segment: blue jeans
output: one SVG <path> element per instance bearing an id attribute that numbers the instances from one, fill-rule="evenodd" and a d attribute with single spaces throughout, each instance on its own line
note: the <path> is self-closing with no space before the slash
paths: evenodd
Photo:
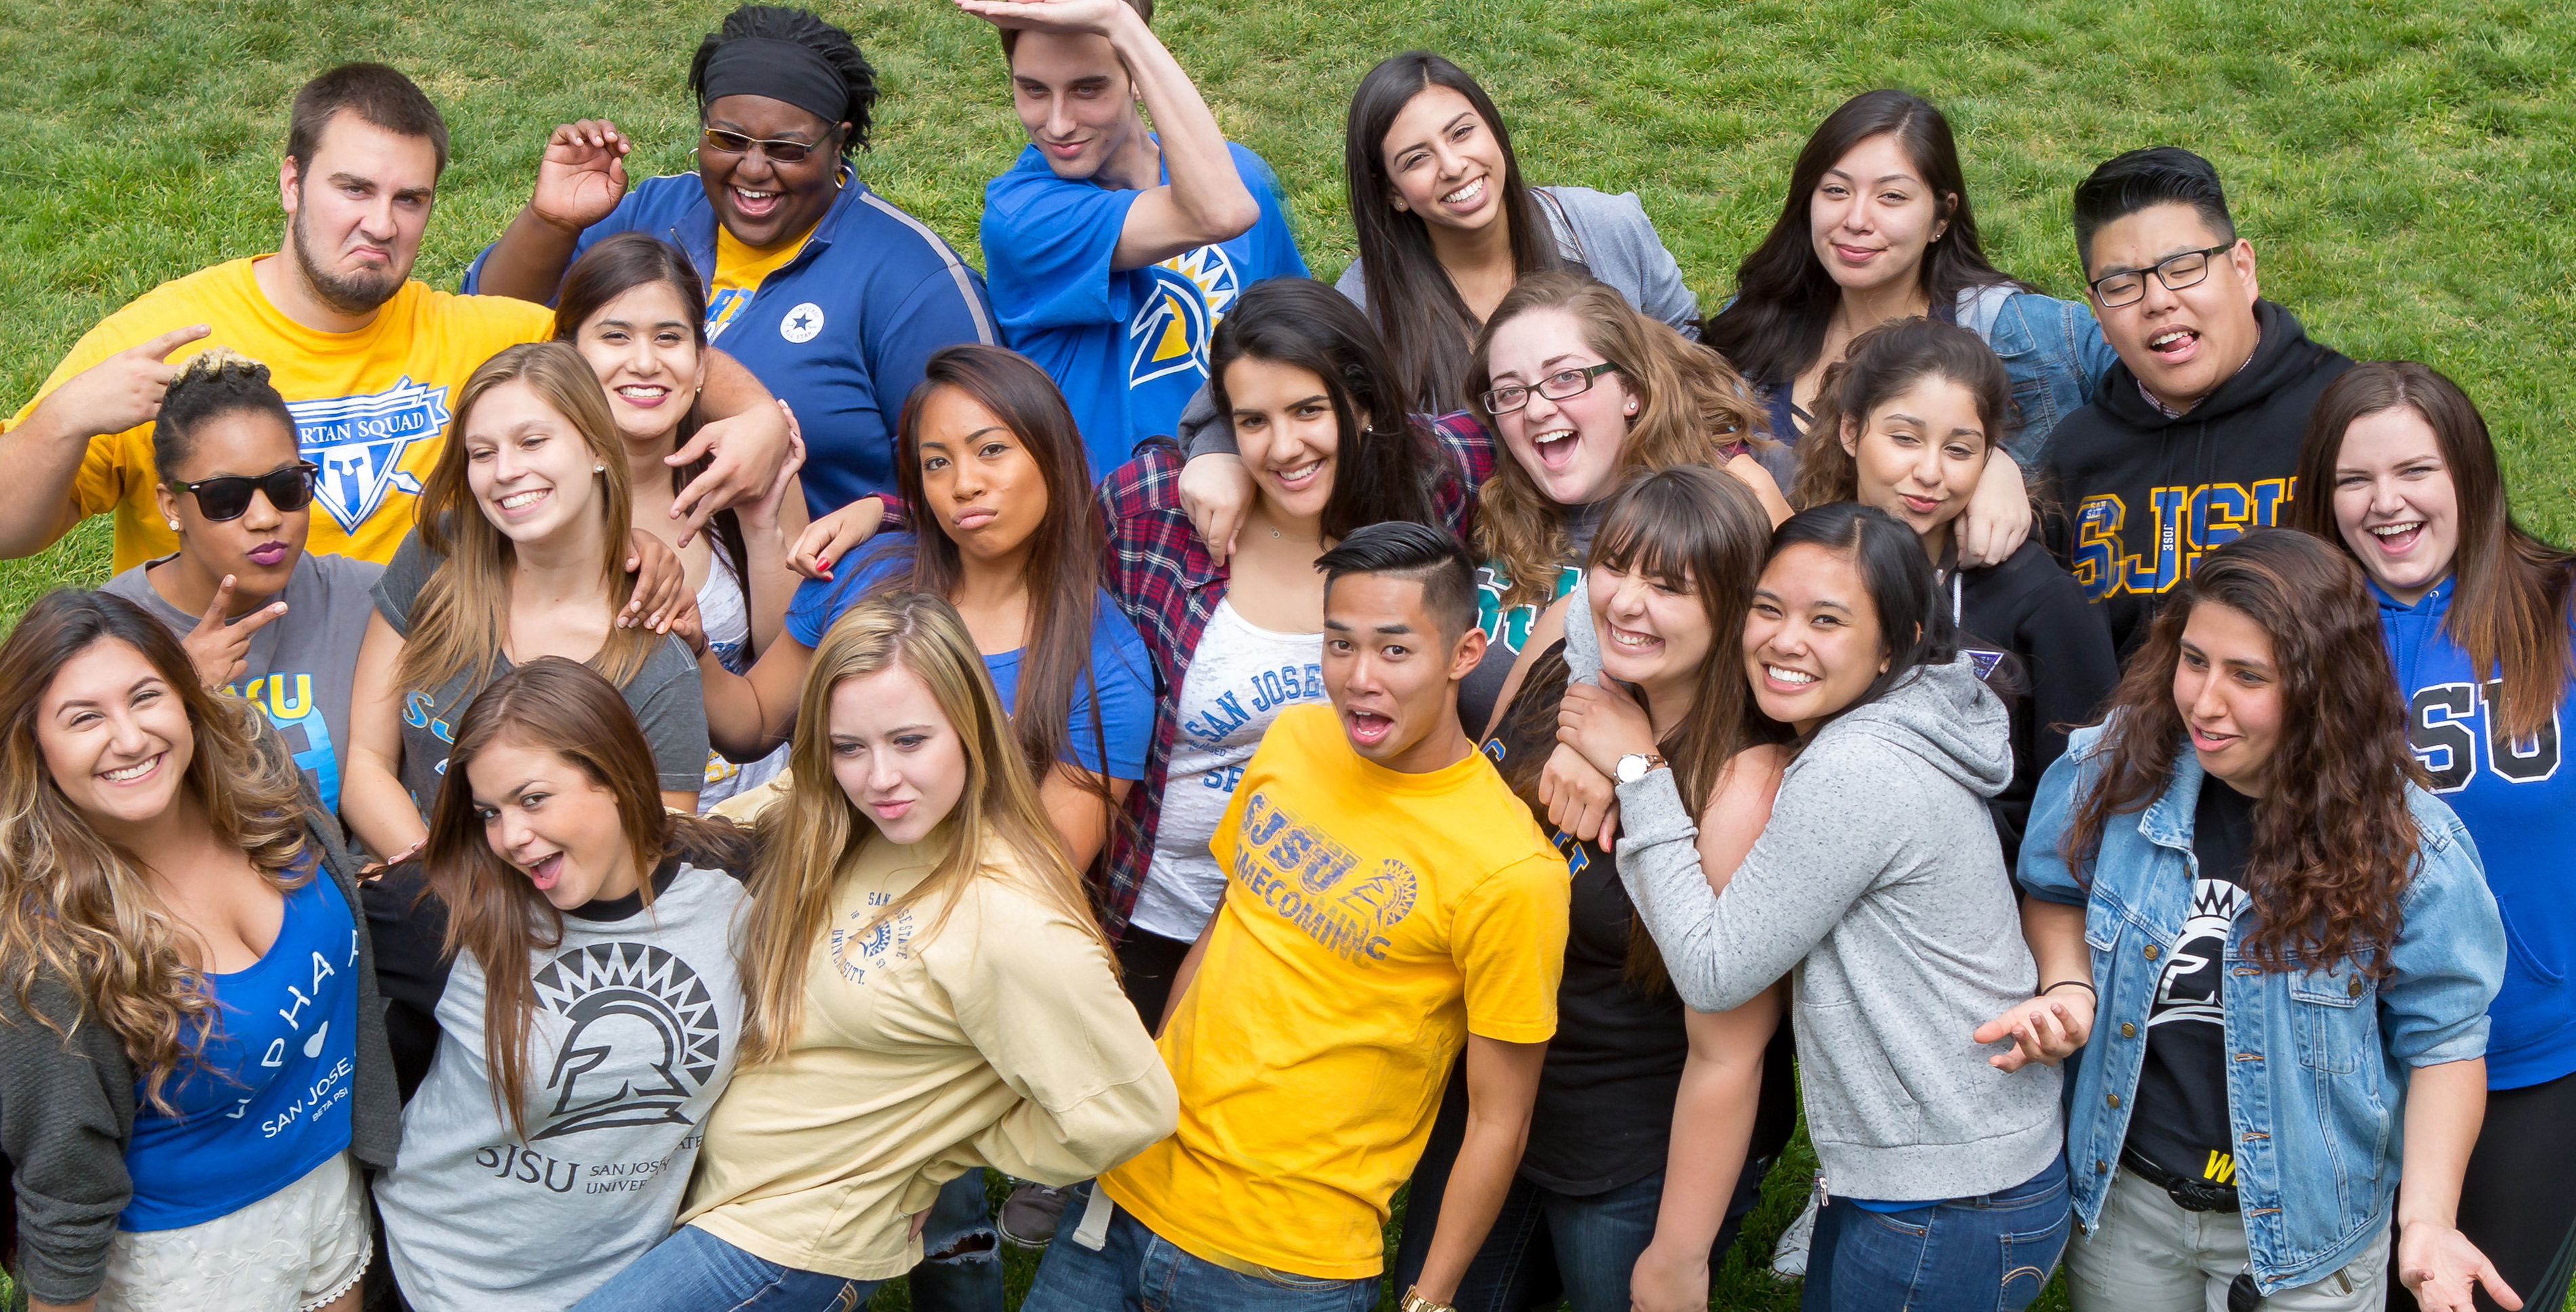
<path id="1" fill-rule="evenodd" d="M 1465 1312 L 1518 1312 L 1541 1303 L 1554 1307 L 1557 1290 L 1572 1312 L 1627 1312 L 1634 1265 L 1652 1241 L 1661 1202 L 1663 1172 L 1597 1195 L 1567 1195 L 1521 1178 L 1515 1179 L 1490 1231 L 1460 1282 L 1453 1304 Z M 1721 1265 L 1736 1236 L 1741 1212 L 1733 1207 L 1710 1249 L 1712 1272 Z M 1440 1199 L 1432 1198 L 1418 1214 L 1408 1203 L 1407 1225 L 1435 1225 Z M 1757 1175 L 1750 1197 L 1759 1199 Z"/>
<path id="2" fill-rule="evenodd" d="M 854 1280 L 781 1266 L 752 1255 L 694 1226 L 679 1229 L 574 1306 L 584 1312 L 859 1312 L 880 1282 Z"/>
<path id="3" fill-rule="evenodd" d="M 917 1312 L 1003 1312 L 1005 1287 L 997 1235 L 991 1223 L 985 1189 L 985 1171 L 977 1167 L 944 1185 L 935 1199 L 922 1234 L 924 1258 L 907 1276 L 911 1307 Z"/>
<path id="4" fill-rule="evenodd" d="M 1192 1256 L 1154 1233 L 1122 1209 L 1113 1215 L 1101 1250 L 1086 1249 L 1075 1238 L 1096 1182 L 1080 1186 L 1071 1196 L 1058 1234 L 1048 1247 L 1021 1312 L 1370 1312 L 1376 1306 L 1378 1278 L 1320 1279 L 1274 1271 L 1265 1277 L 1242 1273 Z"/>
<path id="5" fill-rule="evenodd" d="M 1817 1213 L 1801 1306 L 1805 1312 L 2021 1312 L 2043 1291 L 2067 1242 L 2072 1212 L 2063 1157 L 2030 1179 L 2006 1190 L 1893 1213 L 1872 1212 L 1835 1197 Z"/>

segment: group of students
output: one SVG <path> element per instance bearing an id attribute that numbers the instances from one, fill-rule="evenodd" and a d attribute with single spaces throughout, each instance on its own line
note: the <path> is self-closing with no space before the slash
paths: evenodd
<path id="1" fill-rule="evenodd" d="M 282 248 L 166 283 L 98 325 L 0 434 L 0 551 L 30 555 L 91 514 L 115 515 L 115 577 L 37 601 L 0 647 L 0 1248 L 35 1309 L 853 1308 L 897 1278 L 922 1308 L 999 1309 L 1002 1241 L 1045 1246 L 1029 1309 L 1372 1309 L 1385 1283 L 1409 1312 L 1700 1308 L 1801 1117 L 1816 1153 L 1801 1298 L 1811 1310 L 2024 1308 L 2064 1264 L 2078 1309 L 2556 1308 L 2576 1258 L 2576 906 L 2558 869 L 2560 704 L 2576 674 L 2576 559 L 2517 528 L 2477 408 L 2431 367 L 2344 359 L 2268 299 L 2209 162 L 2168 146 L 2109 159 L 2072 196 L 2083 302 L 2044 296 L 1987 262 L 1947 121 L 1915 95 L 1872 90 L 1834 110 L 1795 161 L 1779 219 L 1706 315 L 1634 197 L 1527 183 L 1493 101 L 1452 61 L 1413 51 L 1370 70 L 1351 100 L 1345 162 L 1359 257 L 1332 287 L 1309 278 L 1269 166 L 1223 133 L 1138 0 L 957 0 L 996 28 L 1029 147 L 986 191 L 983 274 L 856 176 L 879 88 L 849 34 L 802 9 L 739 8 L 696 51 L 697 172 L 628 184 L 629 138 L 605 118 L 555 128 L 527 205 L 449 295 L 409 280 L 448 144 L 437 109 L 392 68 L 343 65 L 297 93 L 284 151 Z M 1382 1227 L 1411 1185 L 1391 1271 Z"/>

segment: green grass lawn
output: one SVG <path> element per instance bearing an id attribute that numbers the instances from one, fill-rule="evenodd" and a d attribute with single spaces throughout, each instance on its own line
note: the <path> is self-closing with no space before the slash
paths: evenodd
<path id="1" fill-rule="evenodd" d="M 2315 336 L 2358 357 L 2420 357 L 2459 378 L 2486 409 L 2525 522 L 2558 541 L 2576 537 L 2575 452 L 2559 433 L 2576 397 L 2576 116 L 2565 91 L 2576 57 L 2576 8 L 2554 0 L 2467 0 L 2436 8 L 2404 0 L 2160 0 L 2121 7 L 2067 0 L 1924 0 L 1898 7 L 1843 0 L 1343 0 L 1326 4 L 1164 0 L 1158 26 L 1231 132 L 1276 165 L 1314 271 L 1330 278 L 1352 254 L 1338 161 L 1347 93 L 1375 58 L 1417 45 L 1448 53 L 1482 78 L 1508 116 L 1529 178 L 1639 192 L 1705 305 L 1726 296 L 1734 264 L 1776 214 L 1788 163 L 1816 120 L 1853 92 L 1893 84 L 1929 95 L 1952 115 L 1991 254 L 2004 269 L 2064 296 L 2079 289 L 2065 207 L 2068 188 L 2103 157 L 2142 144 L 2181 143 L 2215 159 L 2262 260 L 2264 290 L 2296 309 Z M 277 244 L 276 169 L 287 99 L 303 78 L 341 59 L 385 59 L 413 73 L 449 115 L 455 149 L 418 274 L 447 286 L 522 201 L 550 125 L 579 115 L 611 115 L 643 141 L 637 174 L 683 169 L 694 123 L 683 85 L 688 54 L 725 5 L 644 0 L 537 6 L 481 0 L 0 1 L 0 413 L 19 406 L 89 323 L 162 280 Z M 876 150 L 859 161 L 861 176 L 982 263 L 975 233 L 983 183 L 1020 145 L 992 31 L 936 0 L 823 0 L 878 64 L 885 90 Z M 104 579 L 105 522 L 95 521 L 40 558 L 0 566 L 0 625 L 47 587 Z M 1730 1266 L 1717 1305 L 1787 1308 L 1794 1297 Z M 1764 1247 L 1788 1218 L 1788 1199 L 1774 1199 L 1749 1237 Z M 1803 1175 L 1786 1169 L 1774 1186 L 1794 1198 Z"/>

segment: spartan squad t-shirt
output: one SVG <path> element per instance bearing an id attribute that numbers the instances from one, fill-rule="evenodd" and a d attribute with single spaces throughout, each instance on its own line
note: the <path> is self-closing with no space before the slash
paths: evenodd
<path id="1" fill-rule="evenodd" d="M 527 1133 L 522 1138 L 494 1109 L 484 1038 L 485 976 L 471 954 L 458 954 L 434 1003 L 438 1035 L 435 1062 L 404 1110 L 396 1166 L 374 1185 L 395 1276 L 418 1311 L 560 1312 L 670 1234 L 701 1145 L 701 1126 L 736 1065 L 743 1001 L 733 942 L 747 898 L 735 875 L 673 860 L 656 873 L 657 896 L 594 903 L 564 915 L 562 941 L 530 957 L 535 1000 L 522 1094 Z M 379 956 L 393 970 L 418 954 L 380 943 Z"/>
<path id="2" fill-rule="evenodd" d="M 2203 776 L 2192 838 L 2198 871 L 2183 932 L 2167 956 L 2150 1005 L 2147 1044 L 2126 1144 L 2156 1166 L 2186 1179 L 2233 1187 L 2235 1177 L 2226 1072 L 2222 995 L 2226 952 L 2232 927 L 2249 902 L 2242 878 L 2253 841 L 2253 801 L 2213 776 Z"/>

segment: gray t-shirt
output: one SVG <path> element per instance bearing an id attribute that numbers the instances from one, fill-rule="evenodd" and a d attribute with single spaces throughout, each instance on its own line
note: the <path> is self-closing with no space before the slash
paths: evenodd
<path id="1" fill-rule="evenodd" d="M 278 729 L 327 810 L 336 814 L 349 744 L 348 717 L 355 667 L 370 613 L 367 598 L 385 567 L 345 556 L 302 554 L 279 598 L 288 605 L 288 613 L 252 634 L 245 654 L 246 670 L 226 690 L 257 704 Z M 145 571 L 176 558 L 170 555 L 126 570 L 108 581 L 103 590 L 139 604 L 183 640 L 202 618 L 172 605 L 152 587 Z"/>
<path id="2" fill-rule="evenodd" d="M 654 754 L 659 787 L 666 792 L 696 793 L 703 784 L 709 747 L 700 677 L 694 660 L 681 640 L 666 636 L 637 673 L 620 688 Z M 403 689 L 401 780 L 426 821 L 443 776 L 455 726 L 482 686 L 471 669 L 459 672 L 436 689 Z M 375 608 L 399 634 L 409 635 L 413 604 L 442 561 L 422 545 L 416 531 L 407 536 L 373 589 Z M 496 653 L 491 675 L 495 678 L 513 667 L 507 657 Z"/>
<path id="3" fill-rule="evenodd" d="M 601 902 L 563 916 L 563 941 L 531 954 L 534 996 L 523 1094 L 528 1136 L 521 1141 L 494 1107 L 485 1046 L 485 978 L 472 954 L 457 955 L 436 1005 L 437 1052 L 426 1076 L 404 1110 L 396 1165 L 374 1184 L 394 1275 L 418 1312 L 554 1312 L 569 1307 L 670 1233 L 693 1171 L 706 1116 L 735 1068 L 744 1003 L 735 954 L 749 897 L 730 874 L 683 863 L 650 904 L 609 920 L 583 918 Z"/>

